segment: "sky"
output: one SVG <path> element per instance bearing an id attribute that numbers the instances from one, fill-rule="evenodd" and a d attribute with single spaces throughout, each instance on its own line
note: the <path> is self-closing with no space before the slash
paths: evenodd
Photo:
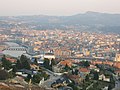
<path id="1" fill-rule="evenodd" d="M 66 16 L 82 13 L 84 13 L 88 11 L 102 12 L 105 13 L 119 13 L 120 15 L 120 0 L 0 0 L 0 16 L 10 16 L 27 15 L 45 15 L 62 16 Z"/>

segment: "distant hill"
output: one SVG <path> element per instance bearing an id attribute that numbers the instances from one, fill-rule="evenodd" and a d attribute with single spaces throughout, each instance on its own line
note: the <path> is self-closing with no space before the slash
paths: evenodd
<path id="1" fill-rule="evenodd" d="M 68 30 L 70 29 L 84 31 L 91 31 L 107 33 L 112 32 L 116 33 L 120 33 L 120 14 L 110 14 L 106 13 L 92 12 L 88 11 L 90 12 L 83 13 L 85 14 L 80 14 L 69 16 L 52 16 L 42 15 L 26 16 L 7 17 L 0 17 L 0 23 L 3 22 L 4 22 L 5 23 L 1 25 L 0 26 L 0 27 L 5 24 L 8 23 L 3 21 L 11 21 L 20 22 L 21 24 L 21 26 L 26 26 L 32 29 L 42 30 L 42 29 L 46 30 L 47 29 L 61 29 Z"/>

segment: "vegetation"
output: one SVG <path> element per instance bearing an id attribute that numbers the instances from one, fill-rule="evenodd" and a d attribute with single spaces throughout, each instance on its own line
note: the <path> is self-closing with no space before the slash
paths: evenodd
<path id="1" fill-rule="evenodd" d="M 93 74 L 94 74 L 94 78 L 92 79 L 97 80 L 99 79 L 99 75 L 98 72 L 95 71 Z"/>
<path id="2" fill-rule="evenodd" d="M 66 64 L 64 68 L 66 72 L 70 70 L 70 67 Z"/>
<path id="3" fill-rule="evenodd" d="M 44 67 L 50 70 L 52 70 L 51 66 L 50 65 L 50 60 L 46 58 L 44 60 L 43 66 L 44 64 Z"/>
<path id="4" fill-rule="evenodd" d="M 85 81 L 89 81 L 89 75 L 87 74 L 85 78 Z"/>
<path id="5" fill-rule="evenodd" d="M 17 60 L 16 66 L 13 68 L 20 69 L 24 69 L 22 68 L 26 69 L 30 69 L 30 65 L 29 61 L 30 61 L 25 55 L 21 55 L 20 60 Z"/>
<path id="6" fill-rule="evenodd" d="M 41 82 L 39 81 L 42 80 L 43 76 L 42 78 L 40 74 L 37 74 L 33 76 L 32 81 L 32 82 L 37 83 Z"/>
<path id="7" fill-rule="evenodd" d="M 103 90 L 101 89 L 109 85 L 110 83 L 102 81 L 97 81 L 97 82 L 93 84 L 93 86 L 88 89 L 91 90 Z M 111 90 L 111 89 L 110 88 L 110 90 Z"/>
<path id="8" fill-rule="evenodd" d="M 83 61 L 81 62 L 83 66 L 87 68 L 88 67 L 90 66 L 90 62 L 88 61 Z"/>
<path id="9" fill-rule="evenodd" d="M 46 58 L 44 60 L 43 66 L 44 64 L 44 67 L 52 71 L 52 66 L 56 65 L 56 63 L 54 59 L 50 60 Z"/>
<path id="10" fill-rule="evenodd" d="M 4 70 L 0 70 L 0 80 L 5 80 L 9 78 L 9 73 Z"/>
<path id="11" fill-rule="evenodd" d="M 12 66 L 12 63 L 6 59 L 5 55 L 3 56 L 1 62 L 2 60 L 2 65 L 5 69 L 9 70 Z"/>
<path id="12" fill-rule="evenodd" d="M 20 62 L 22 64 L 19 64 L 23 66 L 21 67 L 25 69 L 30 69 L 30 65 L 29 61 L 30 61 L 25 55 L 21 55 Z"/>

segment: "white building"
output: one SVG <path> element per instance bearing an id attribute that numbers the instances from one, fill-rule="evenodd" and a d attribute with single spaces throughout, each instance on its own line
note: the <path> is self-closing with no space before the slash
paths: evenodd
<path id="1" fill-rule="evenodd" d="M 6 55 L 9 55 L 13 57 L 19 57 L 23 54 L 27 53 L 27 49 L 23 47 L 18 46 L 16 47 L 11 47 L 5 49 L 5 51 L 4 49 L 2 53 Z"/>

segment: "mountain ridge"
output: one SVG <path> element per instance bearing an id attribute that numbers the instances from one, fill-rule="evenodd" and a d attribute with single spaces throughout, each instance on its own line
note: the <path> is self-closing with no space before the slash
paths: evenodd
<path id="1" fill-rule="evenodd" d="M 41 15 L 25 16 L 20 16 L 4 17 L 0 17 L 0 21 L 6 21 L 10 22 L 11 21 L 20 22 L 22 24 L 27 24 L 28 27 L 32 29 L 42 30 L 57 29 L 69 30 L 70 29 L 84 31 L 95 31 L 99 32 L 99 31 L 104 33 L 105 32 L 111 32 L 120 33 L 119 30 L 120 32 L 120 14 L 114 14 L 104 13 L 88 11 L 88 12 L 81 14 L 77 14 L 69 16 L 55 16 Z M 34 28 L 32 27 L 33 25 L 34 27 Z"/>

